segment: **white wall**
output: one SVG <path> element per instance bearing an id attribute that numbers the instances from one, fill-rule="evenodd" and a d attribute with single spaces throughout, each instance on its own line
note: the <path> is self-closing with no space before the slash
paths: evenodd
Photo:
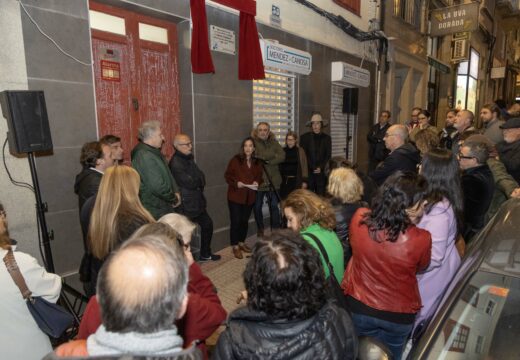
<path id="1" fill-rule="evenodd" d="M 369 52 L 369 42 L 361 43 L 341 30 L 324 17 L 321 16 L 309 8 L 298 3 L 293 0 L 257 0 L 257 12 L 256 21 L 266 25 L 270 25 L 270 17 L 273 5 L 280 7 L 281 29 L 285 31 L 299 36 L 357 56 L 362 58 L 365 53 L 365 60 L 374 61 L 373 56 Z M 331 0 L 313 0 L 313 4 L 333 14 L 342 16 L 361 31 L 368 31 L 369 27 L 369 20 L 377 17 L 376 11 L 379 0 L 361 0 L 361 16 L 357 16 L 336 4 Z M 230 9 L 208 1 L 208 4 L 227 10 Z"/>
<path id="2" fill-rule="evenodd" d="M 0 31 L 4 44 L 9 44 L 0 48 L 0 91 L 9 90 L 24 90 L 28 88 L 26 66 L 19 4 L 15 1 L 2 1 L 0 16 Z M 3 204 L 8 214 L 10 236 L 18 241 L 18 249 L 31 254 L 36 258 L 40 258 L 38 247 L 36 227 L 35 198 L 30 190 L 15 186 L 10 182 L 2 161 L 0 161 L 0 200 Z M 6 163 L 9 170 L 14 179 L 32 184 L 27 157 L 17 158 L 10 155 L 8 146 L 6 146 Z M 0 115 L 0 147 L 3 146 L 8 129 L 6 120 Z"/>

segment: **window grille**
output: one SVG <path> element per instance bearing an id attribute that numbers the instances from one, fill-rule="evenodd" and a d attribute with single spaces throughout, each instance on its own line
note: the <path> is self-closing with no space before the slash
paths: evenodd
<path id="1" fill-rule="evenodd" d="M 290 129 L 294 131 L 295 119 L 295 76 L 289 73 L 284 73 L 266 70 L 265 73 L 265 79 L 253 81 L 253 125 L 256 127 L 258 123 L 265 122 L 269 124 L 271 130 L 275 135 L 277 140 L 283 145 L 285 142 L 285 136 Z"/>

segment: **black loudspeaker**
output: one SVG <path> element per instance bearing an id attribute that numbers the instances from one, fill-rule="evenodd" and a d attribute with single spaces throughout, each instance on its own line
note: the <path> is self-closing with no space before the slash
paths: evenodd
<path id="1" fill-rule="evenodd" d="M 46 107 L 44 95 L 43 91 L 4 91 L 0 93 L 0 103 L 2 107 L 3 116 L 7 119 L 9 132 L 8 137 L 10 151 L 16 153 L 23 153 L 49 151 L 53 148 Z"/>
<path id="2" fill-rule="evenodd" d="M 358 110 L 358 101 L 359 89 L 357 88 L 344 88 L 343 91 L 343 107 L 342 112 L 345 113 L 353 114 L 357 114 Z"/>

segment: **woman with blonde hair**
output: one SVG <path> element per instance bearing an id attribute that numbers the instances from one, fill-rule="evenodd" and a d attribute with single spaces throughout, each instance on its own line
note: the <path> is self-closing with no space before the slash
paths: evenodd
<path id="1" fill-rule="evenodd" d="M 285 201 L 282 202 L 282 208 L 287 221 L 287 227 L 301 234 L 303 238 L 313 246 L 318 252 L 324 268 L 327 279 L 330 274 L 326 261 L 318 246 L 317 241 L 322 244 L 334 270 L 334 274 L 338 282 L 342 282 L 344 271 L 344 263 L 342 246 L 334 230 L 336 224 L 334 212 L 331 205 L 326 201 L 311 191 L 302 189 L 297 189 L 290 194 Z"/>
<path id="2" fill-rule="evenodd" d="M 94 292 L 98 273 L 106 257 L 123 242 L 129 238 L 139 227 L 147 223 L 156 222 L 151 214 L 144 208 L 139 199 L 140 176 L 133 168 L 123 165 L 117 165 L 107 169 L 103 175 L 90 218 L 88 234 L 89 251 L 92 256 L 92 262 L 90 268 L 90 290 Z"/>
<path id="3" fill-rule="evenodd" d="M 369 206 L 361 200 L 364 190 L 363 183 L 354 170 L 349 168 L 335 168 L 330 174 L 327 190 L 329 195 L 332 197 L 331 202 L 334 210 L 336 221 L 335 231 L 339 239 L 343 246 L 344 254 L 344 263 L 347 264 L 352 254 L 349 241 L 349 225 L 352 218 L 357 209 Z"/>

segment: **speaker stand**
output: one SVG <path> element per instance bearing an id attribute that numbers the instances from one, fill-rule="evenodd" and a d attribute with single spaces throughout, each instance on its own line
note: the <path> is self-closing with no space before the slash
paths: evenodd
<path id="1" fill-rule="evenodd" d="M 34 152 L 28 152 L 28 159 L 33 183 L 36 202 L 38 226 L 41 233 L 44 253 L 44 259 L 43 259 L 46 270 L 51 273 L 55 273 L 55 269 L 53 259 L 51 247 L 50 245 L 51 235 L 48 230 L 45 215 L 46 210 L 47 212 L 47 205 L 42 202 L 41 193 L 34 158 Z M 79 327 L 82 304 L 87 302 L 88 300 L 85 296 L 74 289 L 69 285 L 62 282 L 62 287 L 59 301 L 73 315 L 75 322 L 72 332 L 68 335 L 71 340 L 75 335 Z M 67 295 L 67 292 L 75 298 L 72 302 Z"/>
<path id="2" fill-rule="evenodd" d="M 54 273 L 55 271 L 51 247 L 50 246 L 50 237 L 47 226 L 45 217 L 45 213 L 47 210 L 47 205 L 42 202 L 41 195 L 37 173 L 34 158 L 34 152 L 28 152 L 28 158 L 32 180 L 33 182 L 35 196 L 36 200 L 37 216 L 38 224 L 40 228 L 42 237 L 42 241 L 44 250 L 44 260 L 45 267 L 48 272 Z"/>

